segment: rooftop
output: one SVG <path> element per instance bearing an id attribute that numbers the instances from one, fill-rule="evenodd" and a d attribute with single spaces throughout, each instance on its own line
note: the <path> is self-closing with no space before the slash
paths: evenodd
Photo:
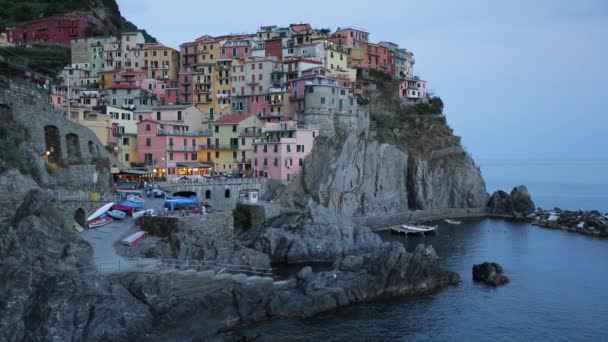
<path id="1" fill-rule="evenodd" d="M 151 109 L 153 110 L 181 110 L 186 109 L 192 107 L 192 105 L 191 105 L 185 104 L 187 105 L 166 105 L 158 106 Z"/>
<path id="2" fill-rule="evenodd" d="M 217 125 L 232 124 L 237 124 L 247 119 L 252 116 L 254 115 L 252 114 L 227 114 L 229 115 L 224 115 L 217 119 L 213 122 Z"/>

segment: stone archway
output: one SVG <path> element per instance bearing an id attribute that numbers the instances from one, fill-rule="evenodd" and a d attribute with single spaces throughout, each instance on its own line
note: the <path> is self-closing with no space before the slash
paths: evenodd
<path id="1" fill-rule="evenodd" d="M 53 163 L 60 162 L 62 158 L 61 147 L 61 141 L 59 129 L 55 126 L 51 125 L 44 126 L 44 131 L 46 150 L 48 157 L 48 161 Z"/>
<path id="2" fill-rule="evenodd" d="M 82 208 L 78 208 L 75 212 L 74 215 L 74 219 L 76 223 L 78 223 L 81 227 L 86 228 L 86 216 L 85 212 Z"/>
<path id="3" fill-rule="evenodd" d="M 91 156 L 92 157 L 96 156 L 95 148 L 94 147 L 94 143 L 91 141 L 88 142 L 88 147 L 89 153 Z"/>
<path id="4" fill-rule="evenodd" d="M 67 157 L 68 163 L 80 163 L 82 159 L 81 149 L 80 147 L 79 136 L 72 133 L 66 134 Z"/>

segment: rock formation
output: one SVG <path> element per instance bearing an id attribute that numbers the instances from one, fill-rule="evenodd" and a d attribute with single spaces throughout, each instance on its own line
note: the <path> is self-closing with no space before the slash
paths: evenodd
<path id="1" fill-rule="evenodd" d="M 488 213 L 498 215 L 503 215 L 512 216 L 518 218 L 523 218 L 529 215 L 535 211 L 535 206 L 526 187 L 522 185 L 519 185 L 512 190 L 510 195 L 505 192 L 500 190 L 493 193 L 488 202 Z"/>
<path id="2" fill-rule="evenodd" d="M 509 278 L 502 274 L 503 270 L 501 266 L 496 263 L 484 262 L 484 263 L 473 266 L 473 278 L 474 280 L 483 282 L 494 287 L 503 285 L 509 283 Z"/>

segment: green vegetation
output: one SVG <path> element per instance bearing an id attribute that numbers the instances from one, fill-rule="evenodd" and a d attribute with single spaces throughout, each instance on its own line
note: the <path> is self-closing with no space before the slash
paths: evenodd
<path id="1" fill-rule="evenodd" d="M 234 227 L 237 228 L 250 228 L 251 226 L 251 216 L 246 213 L 237 209 L 233 210 L 233 215 Z"/>
<path id="2" fill-rule="evenodd" d="M 429 102 L 426 104 L 422 103 L 410 106 L 406 106 L 401 109 L 401 113 L 407 115 L 426 115 L 439 114 L 443 114 L 443 110 L 444 106 L 443 102 L 440 97 L 434 97 L 429 99 Z"/>
<path id="3" fill-rule="evenodd" d="M 119 8 L 115 0 L 40 0 L 36 1 L 20 0 L 0 0 L 0 30 L 3 30 L 7 27 L 19 27 L 33 20 L 42 16 L 48 16 L 58 14 L 64 14 L 79 11 L 92 12 L 92 10 L 98 11 L 104 7 L 108 15 L 105 24 L 106 31 L 92 30 L 87 33 L 91 36 L 96 36 L 108 34 L 117 34 L 121 32 L 137 31 L 138 27 L 121 16 Z M 143 30 L 144 36 L 147 42 L 156 42 L 156 39 Z"/>
<path id="4" fill-rule="evenodd" d="M 23 67 L 45 74 L 54 75 L 58 73 L 65 65 L 70 63 L 70 49 L 61 47 L 47 47 L 35 46 L 30 48 L 22 47 L 12 47 L 0 48 L 0 58 L 10 65 Z"/>

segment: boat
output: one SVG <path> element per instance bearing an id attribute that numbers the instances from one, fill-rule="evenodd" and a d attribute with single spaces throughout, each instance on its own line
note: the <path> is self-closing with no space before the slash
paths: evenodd
<path id="1" fill-rule="evenodd" d="M 127 201 L 139 203 L 143 203 L 144 201 L 145 200 L 141 197 L 137 195 L 132 195 L 132 194 L 127 196 Z"/>
<path id="2" fill-rule="evenodd" d="M 418 234 L 420 235 L 431 234 L 435 232 L 438 226 L 411 225 L 401 225 L 401 227 L 395 227 L 391 228 L 392 231 L 396 233 L 400 233 L 408 235 L 409 234 Z"/>
<path id="3" fill-rule="evenodd" d="M 126 206 L 126 207 L 130 207 L 138 209 L 142 209 L 143 208 L 143 204 L 141 203 L 125 200 L 125 201 L 120 202 L 119 205 Z"/>
<path id="4" fill-rule="evenodd" d="M 130 235 L 121 241 L 122 244 L 130 247 L 133 246 L 147 237 L 147 232 L 143 231 L 140 231 Z"/>
<path id="5" fill-rule="evenodd" d="M 100 208 L 88 217 L 86 221 L 90 221 L 94 220 L 98 218 L 104 214 L 111 209 L 114 204 L 114 202 L 111 202 L 106 204 Z"/>
<path id="6" fill-rule="evenodd" d="M 129 215 L 132 215 L 135 209 L 134 207 L 126 206 L 118 204 L 117 204 L 112 207 L 113 210 L 116 210 L 124 212 Z"/>
<path id="7" fill-rule="evenodd" d="M 145 215 L 153 215 L 154 213 L 154 209 L 144 209 L 146 210 L 142 210 L 134 211 L 132 214 L 133 218 L 136 219 Z"/>
<path id="8" fill-rule="evenodd" d="M 198 199 L 194 196 L 190 197 L 183 197 L 175 196 L 173 197 L 167 197 L 165 200 L 164 207 L 171 210 L 180 209 L 184 208 L 199 207 L 200 203 Z"/>
<path id="9" fill-rule="evenodd" d="M 113 218 L 109 216 L 104 216 L 106 217 L 100 217 L 93 220 L 87 222 L 90 229 L 91 228 L 97 228 L 103 226 L 112 222 L 113 220 Z"/>
<path id="10" fill-rule="evenodd" d="M 106 213 L 109 215 L 109 216 L 115 219 L 123 219 L 125 218 L 127 214 L 125 212 L 118 210 L 111 210 Z"/>
<path id="11" fill-rule="evenodd" d="M 446 219 L 444 221 L 449 224 L 454 225 L 458 225 L 462 223 L 461 221 Z"/>

